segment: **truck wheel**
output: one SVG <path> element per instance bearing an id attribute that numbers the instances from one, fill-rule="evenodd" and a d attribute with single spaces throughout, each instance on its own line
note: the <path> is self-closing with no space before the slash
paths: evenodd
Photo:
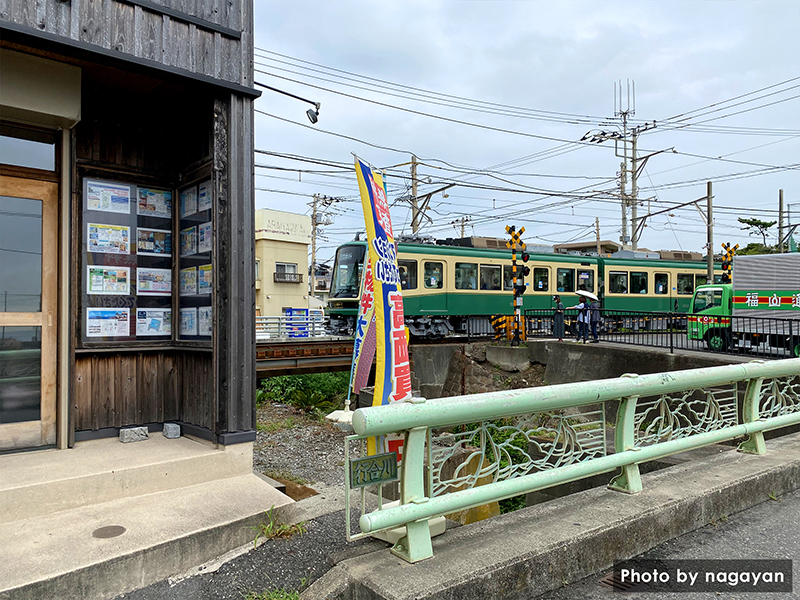
<path id="1" fill-rule="evenodd" d="M 724 352 L 728 346 L 728 333 L 722 330 L 714 329 L 716 330 L 709 330 L 707 334 L 706 341 L 709 350 L 717 352 Z"/>

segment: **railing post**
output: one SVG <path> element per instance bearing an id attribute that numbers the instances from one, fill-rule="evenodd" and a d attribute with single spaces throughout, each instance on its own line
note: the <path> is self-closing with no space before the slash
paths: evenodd
<path id="1" fill-rule="evenodd" d="M 759 401 L 760 401 L 763 378 L 757 378 L 749 380 L 745 393 L 742 410 L 742 423 L 750 423 L 759 420 Z M 764 435 L 762 431 L 750 433 L 747 439 L 738 446 L 738 451 L 745 453 L 756 454 L 765 454 L 766 452 Z"/>
<path id="2" fill-rule="evenodd" d="M 401 504 L 420 504 L 429 500 L 425 495 L 425 472 L 424 468 L 425 444 L 427 437 L 427 427 L 418 427 L 406 431 L 403 449 L 403 456 L 400 468 L 401 474 Z M 406 535 L 400 539 L 391 549 L 392 553 L 409 562 L 413 563 L 433 556 L 430 531 L 428 519 L 423 519 L 406 524 Z"/>
<path id="3" fill-rule="evenodd" d="M 618 408 L 615 430 L 615 453 L 635 449 L 635 415 L 638 396 L 628 396 L 620 399 L 620 404 Z M 613 478 L 607 488 L 631 494 L 642 492 L 642 483 L 638 464 L 622 466 L 619 474 Z M 635 374 L 626 374 L 622 377 L 639 377 Z"/>
<path id="4" fill-rule="evenodd" d="M 674 331 L 675 327 L 674 326 L 675 320 L 672 314 L 670 314 L 668 324 L 669 328 L 670 348 L 670 354 L 674 353 L 674 344 L 673 339 Z"/>

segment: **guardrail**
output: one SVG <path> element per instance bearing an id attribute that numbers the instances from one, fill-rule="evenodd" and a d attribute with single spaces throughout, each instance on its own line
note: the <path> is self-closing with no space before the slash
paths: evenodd
<path id="1" fill-rule="evenodd" d="M 597 325 L 598 339 L 605 342 L 615 342 L 634 345 L 674 349 L 695 350 L 707 350 L 728 354 L 762 356 L 776 358 L 800 356 L 800 320 L 752 317 L 726 317 L 695 315 L 672 312 L 653 312 L 610 310 L 599 310 L 600 320 Z M 553 337 L 553 309 L 527 309 L 525 313 L 527 338 Z M 578 310 L 567 309 L 564 313 L 566 337 L 578 337 Z M 699 327 L 701 328 L 691 339 L 688 332 Z M 591 328 L 586 338 L 591 341 L 592 337 Z"/>
<path id="2" fill-rule="evenodd" d="M 325 337 L 330 335 L 326 328 L 327 318 L 320 315 L 302 315 L 298 316 L 256 316 L 256 340 Z"/>
<path id="3" fill-rule="evenodd" d="M 409 402 L 358 409 L 351 420 L 356 434 L 346 439 L 346 528 L 348 541 L 402 526 L 407 530 L 391 551 L 411 563 L 433 556 L 428 519 L 618 469 L 608 487 L 631 494 L 642 490 L 638 464 L 697 447 L 709 445 L 747 435 L 738 450 L 755 454 L 766 453 L 763 431 L 800 423 L 800 358 L 643 375 L 627 374 L 620 378 L 429 400 L 415 399 Z M 399 433 L 405 437 L 399 471 L 401 501 L 397 507 L 382 506 L 383 474 L 392 473 L 392 453 L 366 458 L 364 448 L 366 438 Z M 360 533 L 350 533 L 350 490 L 375 480 L 377 485 L 361 487 Z M 616 408 L 613 449 L 608 448 L 606 418 Z M 367 489 L 377 488 L 378 509 L 366 512 Z M 351 461 L 353 453 L 362 457 Z"/>

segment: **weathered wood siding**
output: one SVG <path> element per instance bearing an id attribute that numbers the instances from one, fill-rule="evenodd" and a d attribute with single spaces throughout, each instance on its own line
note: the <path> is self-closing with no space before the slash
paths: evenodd
<path id="1" fill-rule="evenodd" d="M 175 67 L 189 72 L 248 87 L 252 87 L 252 0 L 0 0 L 0 20 L 96 47 L 169 67 Z"/>
<path id="2" fill-rule="evenodd" d="M 184 352 L 174 351 L 115 354 L 82 354 L 76 357 L 74 374 L 73 419 L 75 431 L 84 431 L 178 420 L 214 430 L 214 414 L 209 392 L 213 385 L 213 360 L 210 352 Z"/>

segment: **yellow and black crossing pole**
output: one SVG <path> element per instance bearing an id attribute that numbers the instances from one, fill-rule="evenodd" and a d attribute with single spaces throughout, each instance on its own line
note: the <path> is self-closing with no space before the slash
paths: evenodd
<path id="1" fill-rule="evenodd" d="M 521 309 L 523 302 L 522 295 L 526 288 L 524 281 L 524 276 L 529 269 L 526 265 L 518 271 L 516 262 L 517 254 L 517 250 L 521 250 L 523 262 L 527 262 L 527 253 L 524 252 L 526 245 L 522 242 L 521 237 L 525 230 L 523 226 L 517 232 L 515 226 L 506 226 L 506 230 L 512 238 L 506 244 L 508 248 L 512 250 L 512 271 L 514 298 L 513 304 L 514 308 L 513 334 L 511 337 L 511 342 L 512 346 L 518 346 L 524 334 L 521 334 Z"/>

